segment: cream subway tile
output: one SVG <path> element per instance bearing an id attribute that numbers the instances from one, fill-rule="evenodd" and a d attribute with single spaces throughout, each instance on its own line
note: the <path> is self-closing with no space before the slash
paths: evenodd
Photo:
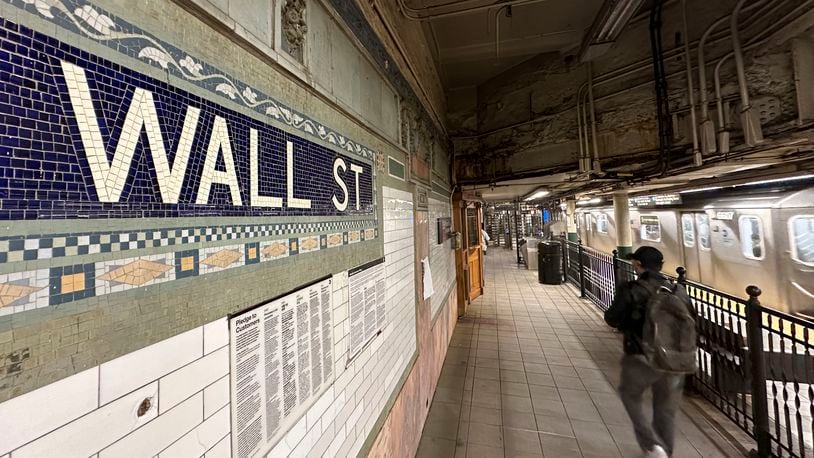
<path id="1" fill-rule="evenodd" d="M 46 457 L 89 456 L 145 425 L 158 416 L 156 407 L 158 384 L 152 383 L 110 403 L 14 451 L 14 458 L 37 458 Z M 138 416 L 139 408 L 146 399 L 152 404 L 143 416 Z"/>
<path id="2" fill-rule="evenodd" d="M 157 379 L 189 363 L 202 356 L 203 334 L 203 328 L 199 327 L 128 354 L 115 359 L 100 366 L 100 404 L 105 404 L 139 387 Z"/>
<path id="3" fill-rule="evenodd" d="M 292 452 L 295 448 L 303 439 L 306 435 L 307 431 L 306 424 L 306 417 L 304 416 L 296 422 L 288 431 L 281 442 L 284 442 L 291 448 Z"/>
<path id="4" fill-rule="evenodd" d="M 219 442 L 205 453 L 204 458 L 231 458 L 231 435 L 227 434 L 226 436 L 222 438 Z"/>
<path id="5" fill-rule="evenodd" d="M 226 317 L 220 319 L 209 323 L 203 326 L 204 344 L 204 354 L 208 354 L 220 348 L 229 344 L 228 324 Z"/>
<path id="6" fill-rule="evenodd" d="M 337 425 L 339 427 L 336 431 L 334 439 L 331 442 L 325 455 L 326 456 L 337 457 L 340 449 L 346 441 L 346 425 L 342 424 L 341 426 Z"/>
<path id="7" fill-rule="evenodd" d="M 202 392 L 196 395 L 156 418 L 156 419 L 140 428 L 108 447 L 100 451 L 99 458 L 117 458 L 129 456 L 154 456 L 190 431 L 202 422 L 203 398 Z"/>
<path id="8" fill-rule="evenodd" d="M 205 454 L 209 449 L 217 444 L 220 438 L 229 433 L 230 425 L 230 412 L 228 408 L 223 408 L 194 429 L 182 437 L 177 441 L 165 449 L 159 454 L 159 458 L 163 458 L 176 457 L 180 458 L 193 457 L 199 457 Z"/>
<path id="9" fill-rule="evenodd" d="M 98 366 L 56 382 L 34 391 L 29 392 L 0 404 L 0 453 L 8 452 L 74 420 L 98 407 Z"/>
<path id="10" fill-rule="evenodd" d="M 334 402 L 334 391 L 333 387 L 329 387 L 320 397 L 308 410 L 306 414 L 307 421 L 306 422 L 306 426 L 309 430 L 313 428 L 315 424 L 319 422 L 321 417 L 329 406 Z"/>
<path id="11" fill-rule="evenodd" d="M 219 410 L 230 402 L 230 383 L 228 375 L 224 377 L 208 386 L 204 390 L 204 417 L 207 418 L 215 412 Z"/>
<path id="12" fill-rule="evenodd" d="M 159 379 L 159 413 L 162 414 L 193 394 L 200 391 L 229 373 L 229 360 L 228 347 L 224 347 Z"/>

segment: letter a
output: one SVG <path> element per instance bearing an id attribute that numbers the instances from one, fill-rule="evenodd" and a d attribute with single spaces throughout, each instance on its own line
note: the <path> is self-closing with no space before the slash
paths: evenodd
<path id="1" fill-rule="evenodd" d="M 199 186 L 196 204 L 208 204 L 212 183 L 226 184 L 230 189 L 232 204 L 236 206 L 241 206 L 242 202 L 230 141 L 226 119 L 216 115 L 214 122 Z M 222 150 L 226 171 L 216 171 L 218 153 Z"/>

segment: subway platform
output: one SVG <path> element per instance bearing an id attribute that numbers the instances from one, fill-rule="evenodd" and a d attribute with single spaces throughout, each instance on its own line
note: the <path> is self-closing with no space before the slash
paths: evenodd
<path id="1" fill-rule="evenodd" d="M 485 258 L 485 294 L 473 302 L 466 315 L 459 320 L 449 348 L 418 451 L 418 457 L 639 457 L 643 455 L 635 440 L 632 427 L 615 389 L 620 371 L 621 337 L 605 324 L 599 310 L 578 296 L 578 291 L 569 285 L 553 286 L 538 284 L 536 272 L 518 268 L 514 251 L 492 247 Z M 685 397 L 678 417 L 675 457 L 716 457 L 743 456 L 745 450 L 738 439 L 715 423 L 699 402 Z"/>

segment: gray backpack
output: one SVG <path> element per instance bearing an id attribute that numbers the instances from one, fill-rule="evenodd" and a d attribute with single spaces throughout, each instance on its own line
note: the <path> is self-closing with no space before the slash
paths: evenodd
<path id="1" fill-rule="evenodd" d="M 662 286 L 654 288 L 648 284 L 647 289 L 652 291 L 646 307 L 641 345 L 644 355 L 652 368 L 662 372 L 678 374 L 694 373 L 696 369 L 697 337 L 695 319 L 688 297 L 680 285 Z"/>

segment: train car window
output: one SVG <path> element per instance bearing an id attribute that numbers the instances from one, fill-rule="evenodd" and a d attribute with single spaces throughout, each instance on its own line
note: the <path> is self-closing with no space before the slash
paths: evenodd
<path id="1" fill-rule="evenodd" d="M 746 258 L 760 260 L 764 258 L 764 252 L 762 228 L 760 217 L 754 216 L 748 216 L 744 215 L 739 218 L 739 222 L 740 238 L 742 253 Z"/>
<path id="2" fill-rule="evenodd" d="M 814 216 L 805 215 L 807 216 L 796 216 L 790 219 L 789 224 L 791 233 L 792 253 L 792 257 L 797 261 L 809 265 L 814 265 Z"/>
<path id="3" fill-rule="evenodd" d="M 687 247 L 695 247 L 695 235 L 694 220 L 693 215 L 689 214 L 683 214 L 682 217 L 682 230 L 684 246 Z"/>
<path id="4" fill-rule="evenodd" d="M 599 213 L 601 214 L 596 215 L 596 224 L 597 232 L 603 234 L 608 234 L 608 228 L 609 224 L 607 215 L 603 213 Z"/>
<path id="5" fill-rule="evenodd" d="M 642 240 L 656 242 L 660 242 L 661 238 L 661 228 L 658 216 L 640 216 L 640 221 L 641 225 L 640 230 L 640 236 Z"/>
<path id="6" fill-rule="evenodd" d="M 710 237 L 710 230 L 709 217 L 706 213 L 697 215 L 698 237 L 700 248 L 704 250 L 710 250 L 711 246 Z"/>

